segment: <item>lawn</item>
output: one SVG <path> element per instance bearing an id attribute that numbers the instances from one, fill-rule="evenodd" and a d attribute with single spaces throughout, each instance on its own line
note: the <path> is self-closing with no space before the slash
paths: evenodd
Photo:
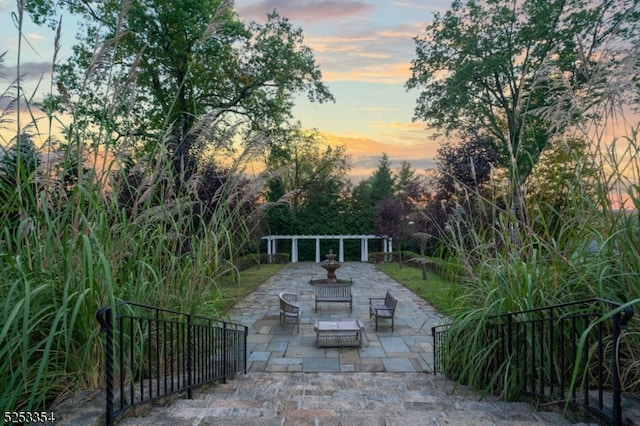
<path id="1" fill-rule="evenodd" d="M 405 265 L 401 267 L 396 263 L 381 263 L 376 265 L 377 268 L 432 305 L 442 314 L 448 315 L 454 307 L 452 304 L 454 300 L 454 291 L 456 288 L 446 281 L 436 273 L 432 272 L 427 272 L 427 280 L 423 280 L 422 275 L 422 271 L 418 268 Z"/>
<path id="2" fill-rule="evenodd" d="M 262 264 L 245 269 L 239 272 L 239 276 L 230 274 L 223 277 L 217 283 L 218 297 L 216 303 L 217 310 L 221 312 L 226 313 L 238 302 L 256 289 L 283 268 L 286 264 Z"/>

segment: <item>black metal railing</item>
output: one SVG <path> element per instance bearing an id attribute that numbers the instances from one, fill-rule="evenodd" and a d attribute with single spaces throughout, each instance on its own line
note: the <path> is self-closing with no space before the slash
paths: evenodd
<path id="1" fill-rule="evenodd" d="M 501 389 L 508 394 L 526 396 L 542 401 L 564 403 L 573 408 L 583 408 L 611 424 L 622 425 L 622 393 L 619 369 L 625 358 L 621 353 L 620 338 L 633 314 L 633 309 L 607 300 L 595 298 L 565 304 L 505 314 L 488 318 L 481 335 L 487 341 L 482 367 L 484 386 L 495 387 L 508 385 L 513 389 Z M 448 340 L 451 323 L 431 328 L 434 341 L 434 373 L 456 374 L 452 370 L 447 354 L 461 349 L 453 340 L 460 341 L 463 335 Z"/>
<path id="2" fill-rule="evenodd" d="M 172 394 L 187 391 L 187 398 L 192 398 L 192 389 L 197 386 L 217 381 L 225 382 L 236 373 L 246 372 L 247 360 L 247 326 L 219 321 L 204 317 L 128 302 L 122 302 L 113 307 L 105 307 L 97 310 L 96 317 L 105 336 L 106 424 L 111 426 L 116 418 L 132 407 Z"/>

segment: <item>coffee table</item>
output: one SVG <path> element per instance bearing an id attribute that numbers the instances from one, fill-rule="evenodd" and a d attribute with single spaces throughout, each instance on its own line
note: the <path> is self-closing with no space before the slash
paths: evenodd
<path id="1" fill-rule="evenodd" d="M 348 320 L 344 321 L 315 321 L 314 326 L 314 331 L 316 331 L 316 347 L 362 347 L 362 339 L 364 331 L 364 326 L 360 320 Z"/>

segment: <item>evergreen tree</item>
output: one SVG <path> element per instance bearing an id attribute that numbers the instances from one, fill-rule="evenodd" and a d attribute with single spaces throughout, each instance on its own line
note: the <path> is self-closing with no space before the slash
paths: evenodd
<path id="1" fill-rule="evenodd" d="M 373 205 L 375 207 L 382 202 L 393 197 L 395 190 L 395 178 L 392 170 L 391 169 L 391 163 L 386 153 L 384 153 L 379 161 L 378 168 L 371 177 L 371 184 L 370 201 Z"/>

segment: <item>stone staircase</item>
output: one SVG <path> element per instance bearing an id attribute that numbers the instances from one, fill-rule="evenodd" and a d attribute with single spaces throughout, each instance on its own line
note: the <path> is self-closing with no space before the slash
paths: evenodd
<path id="1" fill-rule="evenodd" d="M 399 373 L 252 373 L 240 375 L 226 384 L 217 384 L 205 387 L 193 395 L 193 399 L 177 399 L 166 405 L 143 408 L 146 412 L 133 413 L 119 421 L 118 425 L 199 425 L 245 426 L 260 425 L 312 425 L 317 426 L 334 425 L 353 426 L 396 425 L 400 426 L 421 425 L 553 425 L 586 424 L 569 421 L 558 412 L 535 410 L 529 403 L 507 403 L 489 399 L 480 399 L 463 387 L 455 385 L 444 377 L 427 374 Z"/>

